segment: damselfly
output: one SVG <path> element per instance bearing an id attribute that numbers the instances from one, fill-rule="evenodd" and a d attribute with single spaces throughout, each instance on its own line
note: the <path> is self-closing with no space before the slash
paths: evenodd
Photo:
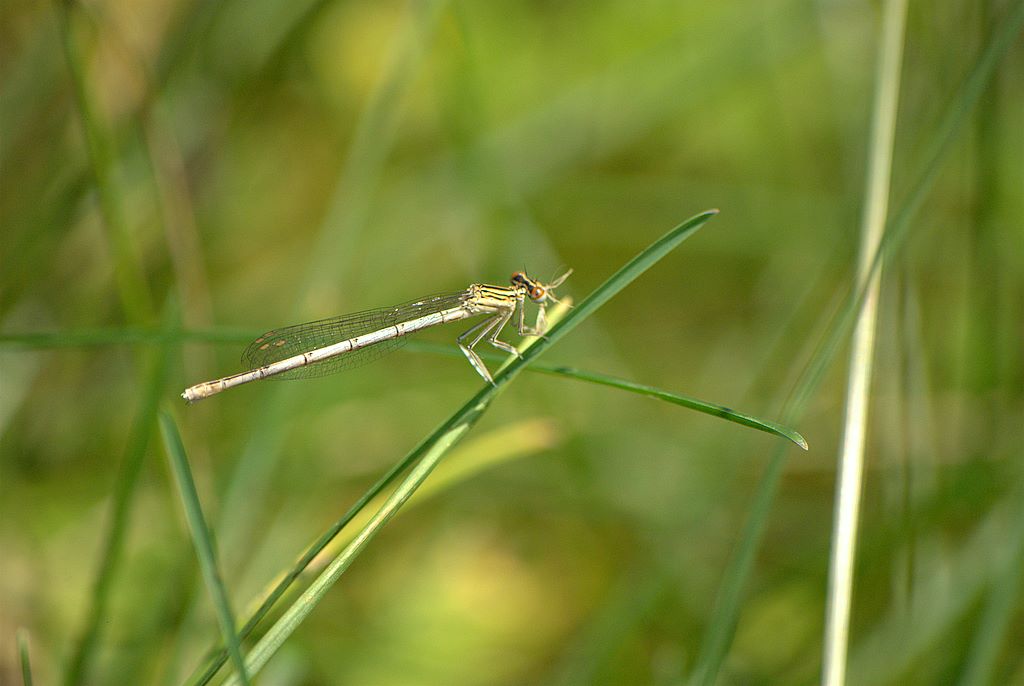
<path id="1" fill-rule="evenodd" d="M 437 294 L 392 307 L 370 310 L 301 324 L 267 332 L 251 343 L 242 355 L 242 361 L 249 367 L 248 371 L 191 386 L 182 393 L 182 398 L 192 403 L 238 385 L 270 377 L 289 379 L 320 377 L 372 361 L 401 346 L 409 334 L 436 325 L 486 314 L 488 318 L 458 336 L 458 345 L 476 371 L 486 380 L 494 383 L 490 373 L 473 348 L 483 340 L 501 350 L 518 355 L 517 348 L 497 338 L 504 327 L 518 313 L 518 333 L 522 336 L 540 336 L 547 330 L 546 307 L 548 300 L 558 302 L 553 292 L 573 271 L 569 271 L 547 285 L 521 272 L 512 274 L 510 286 L 473 284 L 463 291 Z M 526 325 L 525 306 L 527 299 L 539 305 L 534 325 Z"/>

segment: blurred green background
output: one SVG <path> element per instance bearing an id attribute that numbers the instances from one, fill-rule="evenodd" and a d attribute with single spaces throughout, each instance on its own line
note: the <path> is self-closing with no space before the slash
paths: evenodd
<path id="1" fill-rule="evenodd" d="M 376 479 L 481 386 L 465 360 L 406 350 L 372 366 L 313 381 L 252 384 L 187 408 L 177 396 L 186 385 L 234 372 L 246 341 L 270 327 L 395 303 L 474 282 L 504 283 L 519 268 L 545 280 L 574 267 L 561 292 L 578 300 L 668 228 L 709 207 L 723 213 L 554 348 L 545 360 L 624 377 L 776 420 L 850 292 L 857 256 L 879 35 L 879 5 L 860 1 L 652 2 L 97 0 L 84 3 L 5 2 L 0 10 L 0 320 L 0 682 L 19 680 L 14 632 L 26 628 L 37 683 L 57 683 L 70 673 L 87 620 L 125 466 L 141 448 L 138 479 L 129 490 L 126 535 L 91 649 L 80 666 L 81 683 L 181 683 L 219 636 L 156 428 L 133 429 L 153 384 L 181 427 L 237 617 L 247 618 L 252 599 Z M 796 424 L 812 448 L 772 463 L 782 440 L 647 398 L 550 376 L 521 375 L 405 511 L 377 538 L 257 679 L 260 684 L 682 684 L 699 670 L 711 627 L 723 623 L 723 578 L 752 520 L 764 533 L 736 601 L 740 607 L 717 680 L 725 684 L 814 683 L 818 678 L 847 350 L 844 342 Z M 947 153 L 884 274 L 849 666 L 851 683 L 985 683 L 1024 683 L 1022 578 L 1024 401 L 1024 53 L 1019 33 Z M 904 205 L 975 62 L 1019 1 L 960 1 L 909 5 L 891 207 Z M 767 515 L 753 511 L 770 463 L 785 466 Z M 170 369 L 153 380 L 161 340 L 169 340 Z M 453 343 L 458 326 L 426 332 L 425 340 Z"/>

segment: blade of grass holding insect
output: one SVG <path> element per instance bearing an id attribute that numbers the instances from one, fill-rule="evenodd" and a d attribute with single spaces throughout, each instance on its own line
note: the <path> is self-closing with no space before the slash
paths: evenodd
<path id="1" fill-rule="evenodd" d="M 644 250 L 602 284 L 577 306 L 568 312 L 563 320 L 556 322 L 543 338 L 536 339 L 531 347 L 494 375 L 494 384 L 486 386 L 397 463 L 383 476 L 323 535 L 309 548 L 300 561 L 286 576 L 243 628 L 241 635 L 246 636 L 307 565 L 353 517 L 386 488 L 403 472 L 426 455 L 437 442 L 460 425 L 482 405 L 486 407 L 505 385 L 542 351 L 556 342 L 577 324 L 670 252 L 717 214 L 718 210 L 709 210 L 692 217 L 671 230 Z M 223 653 L 218 653 L 190 684 L 206 684 L 224 662 Z"/>
<path id="2" fill-rule="evenodd" d="M 64 51 L 70 74 L 89 159 L 93 174 L 103 222 L 107 229 L 112 251 L 112 258 L 118 292 L 128 321 L 134 323 L 149 321 L 152 317 L 153 308 L 149 288 L 140 265 L 125 218 L 122 195 L 115 181 L 113 146 L 98 115 L 98 110 L 86 72 L 86 63 L 75 33 L 74 3 L 56 2 Z"/>
<path id="3" fill-rule="evenodd" d="M 889 0 L 885 3 L 879 52 L 875 99 L 871 128 L 865 204 L 861 227 L 862 242 L 856 283 L 865 293 L 855 328 L 847 386 L 846 405 L 837 481 L 823 652 L 822 682 L 830 686 L 842 686 L 845 682 L 856 546 L 863 478 L 871 377 L 873 367 L 882 267 L 872 268 L 871 258 L 879 249 L 888 211 L 907 7 L 907 0 Z"/>
<path id="4" fill-rule="evenodd" d="M 22 674 L 23 686 L 32 686 L 33 682 L 30 660 L 28 631 L 22 627 L 16 631 L 16 638 L 20 665 Z"/>
<path id="5" fill-rule="evenodd" d="M 1003 20 L 994 24 L 997 28 L 943 116 L 932 147 L 920 174 L 896 212 L 890 217 L 880 245 L 871 262 L 871 274 L 878 268 L 883 255 L 889 256 L 903 245 L 912 219 L 932 188 L 944 161 L 994 69 L 1024 25 L 1024 2 L 1017 4 Z M 689 683 L 711 685 L 716 681 L 737 623 L 741 601 L 778 487 L 786 457 L 784 448 L 774 452 L 758 487 L 735 552 L 726 568 L 706 635 Z M 801 418 L 852 326 L 853 319 L 864 296 L 864 289 L 851 291 L 845 305 L 837 312 L 796 385 L 783 411 L 782 421 L 791 425 Z"/>
<path id="6" fill-rule="evenodd" d="M 259 642 L 247 658 L 247 664 L 255 674 L 309 613 L 369 540 L 410 496 L 436 464 L 479 418 L 506 385 L 537 357 L 634 280 L 703 226 L 718 210 L 709 210 L 695 216 L 672 229 L 626 264 L 551 327 L 545 336 L 536 340 L 508 365 L 494 374 L 494 383 L 487 385 L 398 463 L 359 500 L 367 503 L 410 465 L 417 464 L 409 476 L 396 490 L 371 521 L 327 568 L 313 585 L 292 605 Z"/>
<path id="7" fill-rule="evenodd" d="M 807 451 L 808 445 L 805 439 L 799 432 L 777 423 L 747 415 L 718 404 L 671 392 L 608 375 L 549 363 L 538 362 L 527 368 L 528 372 L 561 377 L 607 386 L 657 399 L 684 407 L 787 439 Z M 425 352 L 453 357 L 458 357 L 462 354 L 448 346 L 428 342 L 412 341 L 406 345 L 406 351 Z M 487 352 L 480 352 L 481 358 L 487 361 L 495 361 L 503 358 L 499 355 Z"/>
<path id="8" fill-rule="evenodd" d="M 131 427 L 113 493 L 113 511 L 102 552 L 83 626 L 63 682 L 69 686 L 85 682 L 93 659 L 101 629 L 105 624 L 115 572 L 122 557 L 127 529 L 142 466 L 155 424 L 159 401 L 167 383 L 173 347 L 169 344 L 171 337 L 164 337 L 165 343 L 151 355 L 150 370 L 140 404 Z M 165 306 L 164 325 L 168 330 L 180 328 L 177 305 L 172 301 Z"/>
<path id="9" fill-rule="evenodd" d="M 250 682 L 242 656 L 227 593 L 218 570 L 211 532 L 207 526 L 180 435 L 173 419 L 166 411 L 160 411 L 159 421 L 170 466 L 176 481 L 202 573 L 213 601 L 221 632 L 240 681 L 245 686 Z"/>

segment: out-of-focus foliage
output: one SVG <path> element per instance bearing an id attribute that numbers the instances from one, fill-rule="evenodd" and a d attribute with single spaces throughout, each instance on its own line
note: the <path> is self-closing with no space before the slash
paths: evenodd
<path id="1" fill-rule="evenodd" d="M 188 384 L 234 372 L 247 337 L 275 326 L 393 303 L 475 282 L 502 283 L 519 268 L 546 279 L 574 267 L 561 292 L 580 298 L 670 226 L 710 206 L 720 217 L 560 343 L 545 359 L 700 397 L 774 420 L 851 283 L 856 257 L 878 36 L 877 4 L 861 2 L 593 2 L 96 0 L 82 3 L 9 2 L 0 7 L 0 651 L 0 682 L 18 679 L 14 632 L 27 628 L 36 683 L 56 683 L 70 670 L 87 620 L 124 465 L 141 444 L 141 470 L 127 502 L 125 538 L 93 649 L 82 666 L 85 683 L 181 683 L 219 636 L 155 427 L 132 433 L 152 386 L 169 403 Z M 777 438 L 612 389 L 524 373 L 444 466 L 454 471 L 388 527 L 266 668 L 264 684 L 678 684 L 690 677 L 753 495 Z M 1024 351 L 1024 50 L 1019 39 L 1003 59 L 885 273 L 850 665 L 855 683 L 948 683 L 981 661 L 999 684 L 1024 680 L 1024 612 L 1013 570 L 1022 564 Z M 399 352 L 375 365 L 314 381 L 253 384 L 177 412 L 235 613 L 244 620 L 255 597 L 380 474 L 462 403 L 481 383 L 464 360 Z M 722 683 L 808 683 L 818 675 L 844 364 L 836 363 L 798 426 L 812 447 L 788 461 L 721 677 Z M 892 202 L 898 208 L 933 144 L 940 117 L 998 25 L 1018 0 L 911 4 L 906 37 Z M 161 313 L 177 307 L 166 380 L 156 373 Z M 427 340 L 452 342 L 458 326 L 426 333 Z"/>

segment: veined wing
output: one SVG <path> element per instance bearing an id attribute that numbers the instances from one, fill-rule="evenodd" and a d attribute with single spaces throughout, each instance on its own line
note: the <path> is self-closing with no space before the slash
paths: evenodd
<path id="1" fill-rule="evenodd" d="M 251 370 L 297 355 L 386 328 L 400 322 L 407 321 L 458 306 L 464 302 L 469 294 L 468 290 L 436 294 L 391 307 L 373 309 L 295 325 L 269 331 L 252 342 L 242 354 L 242 362 Z M 279 374 L 270 378 L 285 379 L 304 379 L 324 376 L 372 362 L 397 349 L 405 343 L 408 335 L 386 340 Z"/>

